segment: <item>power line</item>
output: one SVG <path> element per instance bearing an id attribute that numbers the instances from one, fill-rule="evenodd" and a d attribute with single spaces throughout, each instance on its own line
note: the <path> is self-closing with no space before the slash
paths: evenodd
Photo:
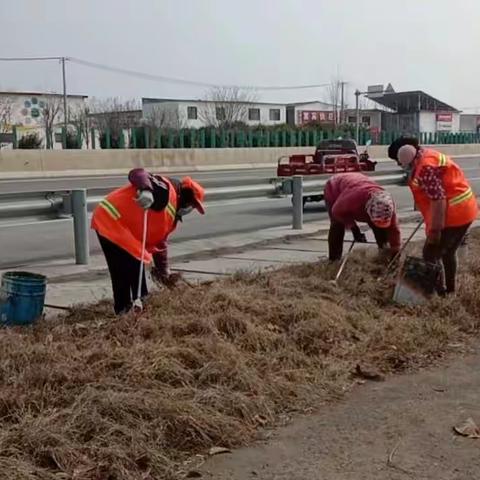
<path id="1" fill-rule="evenodd" d="M 46 56 L 44 57 L 0 57 L 0 61 L 46 61 L 50 60 L 67 61 L 80 65 L 88 67 L 148 80 L 202 87 L 207 88 L 239 88 L 244 90 L 267 91 L 277 91 L 310 89 L 327 87 L 331 83 L 301 85 L 291 86 L 251 86 L 229 85 L 222 85 L 206 82 L 190 80 L 180 78 L 151 74 L 107 65 L 89 61 L 74 57 L 64 57 Z"/>
<path id="2" fill-rule="evenodd" d="M 330 85 L 329 83 L 291 86 L 251 86 L 229 85 L 222 85 L 199 81 L 190 80 L 179 78 L 152 74 L 111 66 L 84 60 L 73 57 L 67 57 L 67 61 L 92 68 L 93 68 L 149 80 L 194 86 L 198 86 L 206 88 L 239 88 L 245 90 L 268 91 L 293 90 L 320 88 L 326 87 Z"/>
<path id="3" fill-rule="evenodd" d="M 60 61 L 61 59 L 65 57 L 0 57 L 0 61 L 39 61 L 52 60 L 56 60 Z"/>
<path id="4" fill-rule="evenodd" d="M 68 59 L 73 63 L 88 67 L 125 75 L 150 80 L 190 85 L 206 87 L 213 87 L 213 85 L 205 82 L 200 82 L 177 78 L 150 74 L 131 70 L 122 68 L 109 66 L 72 57 Z"/>

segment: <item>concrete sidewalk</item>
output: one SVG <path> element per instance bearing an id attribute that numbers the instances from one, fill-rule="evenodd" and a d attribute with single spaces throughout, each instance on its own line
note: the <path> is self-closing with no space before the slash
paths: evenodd
<path id="1" fill-rule="evenodd" d="M 315 233 L 328 231 L 328 221 L 304 224 L 304 229 L 297 232 L 288 227 L 271 228 L 250 234 L 233 235 L 217 238 L 181 242 L 177 244 L 173 242 L 169 247 L 170 269 L 184 273 L 184 278 L 194 282 L 215 279 L 239 271 L 254 271 L 278 267 L 291 262 L 313 261 L 326 254 L 326 242 L 315 240 Z M 62 306 L 71 306 L 79 304 L 94 303 L 112 296 L 110 281 L 104 255 L 91 255 L 89 266 L 74 265 L 71 259 L 66 259 L 37 263 L 20 269 L 44 275 L 48 278 L 46 303 Z"/>
<path id="2" fill-rule="evenodd" d="M 305 229 L 296 234 L 289 228 L 277 228 L 265 230 L 254 235 L 234 235 L 231 239 L 211 240 L 213 251 L 200 253 L 200 246 L 205 251 L 205 241 L 183 242 L 177 245 L 173 244 L 170 250 L 172 271 L 182 272 L 189 281 L 204 281 L 222 277 L 240 271 L 253 272 L 279 268 L 285 265 L 306 262 L 314 262 L 327 257 L 328 249 L 327 237 L 329 224 L 329 220 L 305 225 Z M 33 265 L 27 270 L 45 275 L 48 277 L 47 303 L 62 306 L 71 306 L 79 304 L 91 303 L 111 298 L 111 286 L 103 255 L 97 255 L 92 257 L 90 266 L 78 266 L 67 260 L 49 262 Z M 412 219 L 411 211 L 402 224 L 402 233 L 404 238 L 408 237 L 419 221 Z M 413 240 L 421 239 L 424 234 L 421 228 Z M 373 234 L 368 229 L 367 238 L 370 242 L 374 242 Z M 345 241 L 352 241 L 351 234 L 347 233 Z M 255 244 L 251 244 L 252 239 L 256 240 Z"/>

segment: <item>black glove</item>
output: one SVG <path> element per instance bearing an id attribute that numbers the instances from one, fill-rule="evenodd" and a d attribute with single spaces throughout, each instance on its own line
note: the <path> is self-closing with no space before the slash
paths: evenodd
<path id="1" fill-rule="evenodd" d="M 365 235 L 360 230 L 358 226 L 356 226 L 351 229 L 352 235 L 353 233 L 354 241 L 357 243 L 367 243 L 367 239 Z"/>
<path id="2" fill-rule="evenodd" d="M 182 274 L 178 272 L 176 273 L 170 273 L 167 269 L 167 271 L 154 267 L 151 271 L 152 279 L 158 283 L 162 284 L 167 287 L 171 288 L 175 287 L 182 278 Z"/>

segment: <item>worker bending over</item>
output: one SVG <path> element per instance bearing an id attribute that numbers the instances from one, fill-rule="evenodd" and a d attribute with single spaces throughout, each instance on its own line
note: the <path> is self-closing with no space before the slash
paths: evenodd
<path id="1" fill-rule="evenodd" d="M 415 139 L 406 139 L 402 138 L 395 141 L 389 148 L 389 156 L 397 162 L 408 174 L 408 184 L 412 192 L 416 206 L 420 211 L 424 219 L 427 236 L 423 251 L 423 257 L 425 261 L 441 264 L 443 268 L 436 289 L 439 294 L 451 293 L 455 291 L 457 263 L 456 253 L 472 222 L 476 219 L 478 212 L 477 200 L 461 168 L 443 153 L 434 150 L 421 147 Z"/>
<path id="2" fill-rule="evenodd" d="M 324 196 L 330 219 L 330 226 L 328 238 L 329 248 L 329 260 L 339 260 L 342 255 L 345 229 L 350 229 L 356 242 L 364 243 L 367 239 L 358 227 L 357 222 L 367 223 L 373 231 L 379 249 L 385 249 L 389 246 L 393 255 L 399 250 L 401 242 L 401 235 L 395 211 L 395 205 L 391 195 L 369 177 L 360 173 L 343 173 L 332 176 L 327 182 L 325 187 Z"/>
<path id="3" fill-rule="evenodd" d="M 204 215 L 203 201 L 205 193 L 203 187 L 188 176 L 180 180 L 151 174 L 140 168 L 131 171 L 129 175 L 129 184 L 110 193 L 94 210 L 91 227 L 96 231 L 108 265 L 112 283 L 115 314 L 123 314 L 130 310 L 137 294 L 142 256 L 142 244 L 145 213 L 148 209 L 148 217 L 146 239 L 146 250 L 143 255 L 144 263 L 149 264 L 153 261 L 155 266 L 152 270 L 152 277 L 168 286 L 178 280 L 178 275 L 171 275 L 168 266 L 167 238 L 175 229 L 179 221 L 194 209 Z M 144 271 L 142 280 L 141 297 L 145 297 L 148 293 Z"/>

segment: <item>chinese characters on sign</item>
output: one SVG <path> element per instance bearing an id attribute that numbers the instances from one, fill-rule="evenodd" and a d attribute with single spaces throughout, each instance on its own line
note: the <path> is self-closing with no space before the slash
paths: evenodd
<path id="1" fill-rule="evenodd" d="M 302 125 L 313 122 L 323 122 L 330 123 L 334 121 L 334 113 L 330 111 L 298 111 L 298 123 Z"/>
<path id="2" fill-rule="evenodd" d="M 453 117 L 452 113 L 437 113 L 436 116 L 436 127 L 437 131 L 451 131 L 452 129 L 452 125 Z"/>

